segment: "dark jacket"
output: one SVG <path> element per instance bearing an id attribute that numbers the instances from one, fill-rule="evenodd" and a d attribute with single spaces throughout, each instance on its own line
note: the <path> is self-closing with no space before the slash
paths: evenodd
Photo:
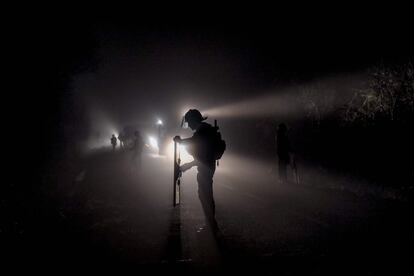
<path id="1" fill-rule="evenodd" d="M 279 131 L 278 130 L 276 140 L 277 138 L 277 154 L 279 158 L 280 159 L 289 162 L 290 158 L 288 153 L 292 152 L 290 145 L 290 143 L 287 135 L 286 132 L 283 132 Z"/>
<path id="2" fill-rule="evenodd" d="M 187 151 L 194 157 L 194 159 L 205 164 L 215 164 L 214 147 L 214 142 L 216 131 L 214 127 L 207 123 L 203 122 L 200 126 L 195 132 L 193 136 L 189 140 Z"/>

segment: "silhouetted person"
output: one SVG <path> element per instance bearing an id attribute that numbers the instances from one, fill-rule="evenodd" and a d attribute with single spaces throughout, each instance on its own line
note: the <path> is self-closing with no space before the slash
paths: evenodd
<path id="1" fill-rule="evenodd" d="M 139 131 L 135 131 L 131 150 L 133 151 L 132 158 L 133 165 L 137 167 L 136 168 L 140 169 L 141 167 L 141 163 L 143 147 L 144 143 Z"/>
<path id="2" fill-rule="evenodd" d="M 124 136 L 122 133 L 118 135 L 118 139 L 120 142 L 120 148 L 123 149 L 124 147 Z"/>
<path id="3" fill-rule="evenodd" d="M 113 151 L 115 151 L 115 148 L 117 144 L 117 139 L 114 134 L 113 134 L 110 140 L 111 140 L 112 148 L 113 146 Z"/>
<path id="4" fill-rule="evenodd" d="M 287 129 L 286 124 L 282 123 L 278 126 L 276 138 L 277 154 L 279 162 L 279 167 L 278 165 L 279 173 L 279 178 L 282 183 L 286 183 L 287 181 L 287 166 L 289 165 L 290 161 L 290 153 L 292 152 L 289 140 L 287 134 Z"/>
<path id="5" fill-rule="evenodd" d="M 190 138 L 182 139 L 178 136 L 174 137 L 174 141 L 187 146 L 187 151 L 194 157 L 194 161 L 181 166 L 181 171 L 183 172 L 196 165 L 198 172 L 197 176 L 198 188 L 198 193 L 207 222 L 214 234 L 217 234 L 218 228 L 215 218 L 215 204 L 213 196 L 213 178 L 216 167 L 216 161 L 214 145 L 214 139 L 218 129 L 205 122 L 202 122 L 208 118 L 203 117 L 199 111 L 195 109 L 191 109 L 185 114 L 184 119 L 188 126 L 196 133 Z"/>

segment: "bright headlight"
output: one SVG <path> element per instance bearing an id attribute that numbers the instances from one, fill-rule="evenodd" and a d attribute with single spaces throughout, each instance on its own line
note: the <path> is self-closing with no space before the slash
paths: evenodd
<path id="1" fill-rule="evenodd" d="M 149 143 L 152 148 L 157 149 L 158 149 L 158 143 L 157 139 L 156 139 L 153 137 L 149 137 Z"/>

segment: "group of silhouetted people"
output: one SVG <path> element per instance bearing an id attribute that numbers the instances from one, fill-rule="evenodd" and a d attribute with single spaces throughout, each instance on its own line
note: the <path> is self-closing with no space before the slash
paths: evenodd
<path id="1" fill-rule="evenodd" d="M 198 194 L 206 219 L 208 225 L 214 234 L 217 234 L 219 230 L 215 217 L 215 204 L 213 194 L 213 178 L 216 168 L 216 163 L 221 157 L 225 150 L 225 142 L 221 138 L 217 125 L 213 126 L 204 122 L 208 117 L 203 117 L 199 110 L 194 109 L 190 109 L 185 115 L 182 123 L 186 123 L 194 132 L 193 136 L 189 138 L 183 139 L 179 136 L 174 137 L 175 142 L 185 145 L 189 154 L 193 156 L 194 161 L 180 166 L 180 171 L 184 172 L 196 165 L 197 169 Z M 292 160 L 292 149 L 287 135 L 288 130 L 286 125 L 282 123 L 278 126 L 276 133 L 276 153 L 278 157 L 279 180 L 283 183 L 287 183 L 287 169 L 289 164 Z M 141 157 L 144 143 L 139 131 L 135 131 L 132 141 L 129 144 L 132 151 L 132 163 L 139 169 L 141 165 Z M 121 133 L 118 137 L 121 148 L 125 148 L 125 138 Z M 113 134 L 111 138 L 111 143 L 114 151 L 117 145 L 117 138 Z"/>
<path id="2" fill-rule="evenodd" d="M 141 165 L 141 158 L 143 150 L 144 142 L 141 135 L 139 131 L 135 131 L 132 140 L 129 144 L 128 142 L 129 148 L 132 152 L 132 157 L 131 161 L 132 163 L 135 168 L 140 169 Z M 124 134 L 119 134 L 117 139 L 114 133 L 110 139 L 113 151 L 115 151 L 117 144 L 118 139 L 120 142 L 120 147 L 121 149 L 125 149 L 127 148 L 126 143 L 126 138 Z"/>
<path id="3" fill-rule="evenodd" d="M 117 139 L 114 134 L 113 134 L 110 140 L 111 142 L 112 148 L 114 152 L 117 145 Z"/>
<path id="4" fill-rule="evenodd" d="M 114 152 L 115 150 L 119 139 L 120 148 L 123 149 L 125 146 L 125 136 L 123 134 L 119 134 L 117 138 L 115 135 L 114 133 L 110 139 L 111 144 Z"/>

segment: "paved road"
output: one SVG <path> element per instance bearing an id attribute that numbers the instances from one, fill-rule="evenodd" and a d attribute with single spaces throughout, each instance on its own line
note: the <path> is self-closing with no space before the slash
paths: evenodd
<path id="1" fill-rule="evenodd" d="M 194 169 L 185 174 L 182 181 L 182 205 L 172 208 L 172 164 L 169 158 L 148 154 L 143 157 L 143 167 L 138 171 L 132 166 L 130 152 L 120 152 L 100 151 L 86 156 L 79 166 L 71 181 L 62 181 L 60 188 L 59 211 L 69 235 L 76 233 L 76 238 L 70 246 L 70 252 L 77 252 L 73 263 L 87 263 L 93 261 L 100 264 L 119 263 L 139 269 L 144 267 L 164 271 L 178 270 L 186 272 L 198 271 L 257 272 L 271 271 L 289 275 L 308 273 L 313 274 L 329 274 L 333 271 L 337 274 L 368 274 L 386 271 L 395 272 L 407 265 L 414 243 L 414 232 L 409 218 L 413 216 L 405 204 L 364 197 L 358 197 L 350 193 L 311 188 L 307 185 L 292 183 L 282 185 L 277 182 L 266 164 L 259 161 L 229 154 L 222 160 L 215 176 L 214 191 L 216 203 L 217 220 L 222 232 L 218 245 L 204 224 L 204 218 L 197 194 Z"/>

